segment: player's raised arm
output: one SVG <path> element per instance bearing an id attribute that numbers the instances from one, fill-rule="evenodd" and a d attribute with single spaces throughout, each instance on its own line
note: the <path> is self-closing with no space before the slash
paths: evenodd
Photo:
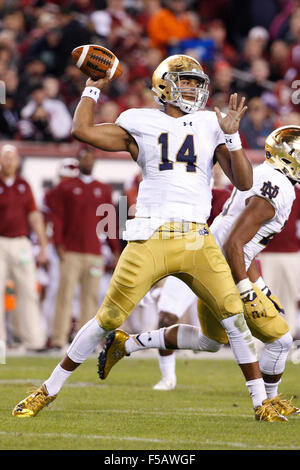
<path id="1" fill-rule="evenodd" d="M 214 107 L 218 120 L 220 126 L 225 135 L 225 145 L 218 146 L 215 152 L 216 159 L 220 164 L 224 172 L 233 184 L 234 186 L 243 191 L 251 188 L 253 183 L 253 177 L 252 166 L 242 148 L 238 132 L 240 122 L 247 109 L 244 97 L 238 102 L 237 94 L 235 92 L 230 98 L 227 115 L 223 117 L 218 107 Z"/>
<path id="2" fill-rule="evenodd" d="M 107 83 L 110 80 L 106 77 L 95 81 L 89 78 L 86 83 L 86 87 L 74 114 L 72 130 L 72 136 L 80 141 L 106 151 L 128 151 L 136 161 L 138 153 L 138 147 L 133 137 L 119 126 L 113 123 L 94 124 L 94 109 L 98 98 L 102 89 Z"/>

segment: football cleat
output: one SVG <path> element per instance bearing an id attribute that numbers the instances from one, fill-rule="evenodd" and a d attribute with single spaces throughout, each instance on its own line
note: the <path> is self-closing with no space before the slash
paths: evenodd
<path id="1" fill-rule="evenodd" d="M 157 383 L 157 384 L 153 386 L 153 390 L 166 391 L 172 390 L 176 388 L 176 377 L 172 378 L 172 377 L 168 378 L 164 378 Z"/>
<path id="2" fill-rule="evenodd" d="M 286 417 L 279 413 L 279 411 L 273 406 L 272 401 L 271 399 L 265 399 L 262 404 L 262 405 L 256 408 L 255 409 L 255 419 L 259 421 L 280 422 L 287 422 L 288 420 Z"/>
<path id="3" fill-rule="evenodd" d="M 115 330 L 108 335 L 106 339 L 106 343 L 103 350 L 100 353 L 98 359 L 98 373 L 99 377 L 103 380 L 107 377 L 112 367 L 127 354 L 125 348 L 125 343 L 129 337 L 127 333 L 121 330 Z"/>
<path id="4" fill-rule="evenodd" d="M 45 385 L 42 385 L 40 388 L 33 392 L 27 397 L 16 405 L 11 414 L 16 417 L 33 417 L 42 409 L 47 406 L 55 399 L 57 395 L 51 396 L 49 395 Z"/>
<path id="5" fill-rule="evenodd" d="M 292 399 L 292 397 L 290 400 L 282 399 L 280 394 L 270 400 L 272 404 L 275 407 L 279 413 L 284 416 L 288 416 L 292 414 L 300 414 L 300 409 L 295 406 L 291 403 Z"/>

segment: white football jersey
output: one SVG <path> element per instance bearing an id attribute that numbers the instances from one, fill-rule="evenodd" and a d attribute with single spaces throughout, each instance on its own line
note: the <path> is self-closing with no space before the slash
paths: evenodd
<path id="1" fill-rule="evenodd" d="M 117 118 L 116 123 L 130 133 L 137 143 L 139 150 L 137 162 L 141 168 L 143 179 L 140 185 L 137 199 L 135 219 L 127 221 L 124 237 L 127 240 L 148 239 L 159 226 L 168 221 L 185 221 L 205 223 L 210 214 L 212 197 L 210 184 L 212 172 L 214 154 L 216 147 L 224 142 L 224 135 L 218 123 L 215 112 L 204 110 L 177 118 L 172 117 L 158 109 L 131 109 L 124 112 Z"/>
<path id="2" fill-rule="evenodd" d="M 217 216 L 210 227 L 210 229 L 221 250 L 228 236 L 235 221 L 239 216 L 245 207 L 247 199 L 253 196 L 258 196 L 266 199 L 272 204 L 275 210 L 274 217 L 261 226 L 256 234 L 244 247 L 244 253 L 246 269 L 248 269 L 252 261 L 274 235 L 282 230 L 289 216 L 295 197 L 295 191 L 294 187 L 287 177 L 274 168 L 271 164 L 265 162 L 256 167 L 253 171 L 253 185 L 251 189 L 247 191 L 240 191 L 235 188 L 232 192 L 231 196 L 224 205 L 222 213 Z"/>

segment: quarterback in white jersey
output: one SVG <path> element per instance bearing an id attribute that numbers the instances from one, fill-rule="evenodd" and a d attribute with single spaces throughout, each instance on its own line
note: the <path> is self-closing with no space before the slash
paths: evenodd
<path id="1" fill-rule="evenodd" d="M 139 150 L 137 162 L 141 168 L 143 178 L 139 186 L 135 218 L 127 221 L 124 237 L 127 240 L 148 239 L 157 228 L 167 221 L 187 221 L 201 223 L 206 223 L 211 211 L 211 190 L 210 185 L 215 149 L 226 142 L 224 134 L 219 125 L 216 114 L 211 111 L 203 111 L 175 118 L 157 109 L 130 109 L 120 115 L 116 123 L 130 133 L 137 143 Z"/>
<path id="2" fill-rule="evenodd" d="M 134 109 L 124 112 L 115 123 L 94 124 L 95 103 L 109 79 L 89 80 L 74 114 L 72 134 L 77 139 L 106 151 L 127 151 L 142 169 L 143 177 L 138 196 L 136 217 L 127 224 L 125 238 L 129 241 L 120 257 L 102 304 L 95 317 L 80 329 L 62 361 L 39 389 L 19 403 L 12 412 L 14 416 L 32 416 L 54 399 L 68 377 L 95 349 L 101 339 L 122 325 L 138 303 L 157 282 L 170 274 L 180 278 L 202 299 L 211 306 L 213 314 L 224 326 L 237 362 L 246 380 L 256 417 L 260 416 L 269 421 L 284 421 L 285 419 L 268 401 L 255 350 L 253 338 L 244 319 L 242 302 L 226 261 L 209 230 L 206 223 L 211 207 L 211 172 L 214 160 L 218 162 L 234 186 L 242 190 L 248 190 L 252 184 L 252 167 L 242 147 L 238 132 L 240 120 L 246 111 L 245 99 L 238 100 L 237 94 L 231 95 L 227 115 L 222 115 L 217 107 L 214 112 L 203 110 L 207 101 L 209 79 L 196 59 L 182 54 L 166 58 L 154 71 L 152 79 L 153 90 L 163 109 Z M 98 364 L 100 377 L 105 378 L 108 370 L 100 354 Z M 116 337 L 117 344 L 125 343 L 118 333 Z M 153 346 L 156 340 L 151 338 Z"/>

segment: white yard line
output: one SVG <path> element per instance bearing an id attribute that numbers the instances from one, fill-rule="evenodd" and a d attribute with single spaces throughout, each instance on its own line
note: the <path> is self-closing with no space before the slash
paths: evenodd
<path id="1" fill-rule="evenodd" d="M 99 382 L 68 382 L 64 384 L 64 388 L 68 387 L 69 388 L 74 388 L 95 387 L 103 389 L 113 385 L 114 387 L 118 386 L 106 383 L 104 384 L 99 378 Z M 32 384 L 37 386 L 37 387 L 41 385 L 46 379 L 33 378 L 35 379 L 0 379 L 0 384 Z M 183 389 L 194 390 L 194 389 L 199 390 L 200 385 L 193 385 L 179 384 L 177 386 L 177 390 Z M 145 385 L 145 388 L 149 389 L 153 386 L 149 385 L 150 386 Z"/>
<path id="2" fill-rule="evenodd" d="M 44 439 L 55 438 L 80 439 L 82 441 L 83 439 L 90 440 L 111 440 L 131 442 L 133 441 L 142 442 L 155 443 L 164 445 L 169 444 L 186 444 L 191 445 L 195 444 L 197 446 L 201 445 L 212 446 L 226 446 L 236 448 L 266 449 L 289 450 L 299 450 L 300 447 L 292 446 L 287 447 L 285 446 L 272 446 L 252 445 L 248 443 L 240 442 L 231 442 L 217 441 L 208 439 L 202 440 L 201 437 L 197 440 L 191 440 L 171 439 L 143 438 L 134 436 L 122 437 L 109 435 L 109 436 L 93 434 L 84 434 L 86 435 L 70 433 L 31 433 L 25 432 L 22 437 L 39 438 L 46 438 Z M 15 432 L 0 431 L 0 436 L 15 437 L 19 439 L 21 433 Z"/>
<path id="3" fill-rule="evenodd" d="M 163 411 L 156 409 L 149 410 L 143 409 L 139 410 L 133 409 L 91 409 L 85 410 L 71 409 L 61 408 L 55 407 L 55 411 L 78 413 L 84 414 L 88 413 L 97 414 L 109 413 L 124 414 L 135 414 L 150 415 L 175 416 L 193 416 L 191 417 L 200 416 L 205 416 L 228 417 L 232 416 L 232 413 L 223 413 L 216 411 L 218 410 L 199 409 L 192 411 L 188 411 L 180 410 L 182 411 L 175 410 Z M 243 414 L 244 415 L 239 414 L 238 417 L 246 418 L 248 419 L 253 415 L 247 414 L 249 415 Z"/>
<path id="4" fill-rule="evenodd" d="M 45 379 L 33 378 L 35 379 L 0 379 L 0 385 L 3 384 L 37 384 L 37 386 L 41 385 Z M 108 385 L 99 383 L 99 384 L 91 382 L 72 382 L 64 384 L 64 387 L 72 388 L 95 387 L 99 387 L 103 388 L 104 387 L 108 387 Z"/>
<path id="5" fill-rule="evenodd" d="M 190 350 L 180 350 L 176 351 L 176 357 L 179 359 L 193 359 L 197 360 L 206 359 L 230 359 L 234 360 L 233 354 L 230 348 L 226 347 L 215 353 L 209 352 L 199 352 L 195 353 Z M 17 349 L 6 349 L 6 357 L 20 357 L 59 358 L 61 359 L 64 355 L 63 353 L 55 351 L 40 353 L 26 352 L 23 348 Z M 129 357 L 126 357 L 122 360 L 147 359 L 157 359 L 158 355 L 157 349 L 147 349 L 145 350 L 137 351 Z M 100 350 L 98 352 L 93 354 L 88 358 L 94 359 L 98 357 Z"/>

